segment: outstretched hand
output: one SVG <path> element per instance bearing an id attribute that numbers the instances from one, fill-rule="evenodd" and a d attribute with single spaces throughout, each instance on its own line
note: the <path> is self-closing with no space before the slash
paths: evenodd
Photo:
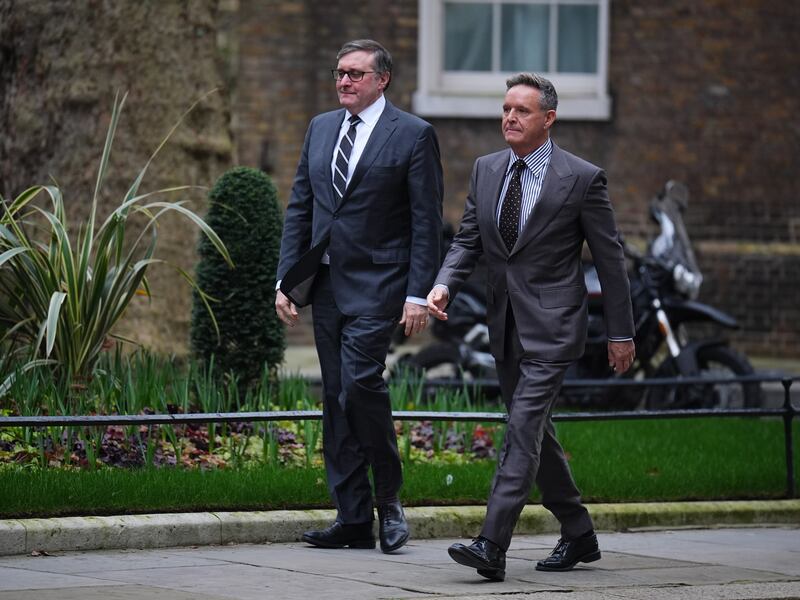
<path id="1" fill-rule="evenodd" d="M 449 293 L 446 287 L 442 285 L 435 285 L 427 297 L 427 304 L 428 312 L 434 317 L 443 321 L 447 320 L 447 314 L 444 310 L 449 302 Z"/>

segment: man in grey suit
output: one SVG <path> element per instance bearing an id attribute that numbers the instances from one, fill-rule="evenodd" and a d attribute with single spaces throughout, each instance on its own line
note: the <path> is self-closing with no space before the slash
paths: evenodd
<path id="1" fill-rule="evenodd" d="M 373 491 L 367 474 L 371 468 L 379 522 L 380 549 L 392 553 L 407 543 L 409 531 L 398 496 L 402 483 L 401 465 L 387 388 L 382 376 L 391 335 L 399 320 L 408 336 L 423 330 L 428 318 L 425 298 L 440 264 L 442 173 L 437 138 L 431 124 L 396 108 L 383 97 L 391 79 L 392 61 L 388 51 L 373 40 L 354 40 L 341 47 L 333 73 L 341 109 L 316 116 L 309 125 L 286 212 L 278 272 L 279 282 L 310 262 L 312 276 L 298 278 L 313 282 L 310 295 L 315 340 L 323 378 L 323 451 L 329 489 L 338 512 L 336 521 L 326 529 L 306 532 L 302 539 L 315 546 L 329 548 L 374 548 L 373 521 Z M 292 327 L 298 321 L 298 297 L 280 283 L 275 309 L 283 322 Z"/>
<path id="2" fill-rule="evenodd" d="M 491 350 L 496 360 L 502 394 L 509 415 L 505 437 L 487 505 L 487 515 L 480 535 L 471 545 L 455 544 L 448 549 L 455 562 L 474 568 L 487 579 L 503 581 L 505 574 L 505 557 L 515 524 L 535 482 L 541 492 L 543 504 L 561 523 L 561 539 L 551 555 L 537 564 L 539 570 L 569 570 L 578 562 L 591 562 L 601 557 L 591 518 L 581 500 L 562 449 L 557 440 L 550 416 L 568 365 L 583 354 L 587 328 L 587 296 L 581 263 L 582 243 L 588 242 L 602 285 L 608 345 L 608 362 L 619 373 L 628 369 L 634 358 L 634 329 L 625 261 L 608 195 L 603 170 L 557 147 L 548 136 L 556 117 L 557 95 L 552 83 L 536 74 L 522 73 L 508 79 L 501 129 L 510 148 L 476 159 L 461 225 L 428 296 L 428 309 L 435 318 L 447 319 L 445 308 L 483 254 L 488 270 L 487 299 Z"/>

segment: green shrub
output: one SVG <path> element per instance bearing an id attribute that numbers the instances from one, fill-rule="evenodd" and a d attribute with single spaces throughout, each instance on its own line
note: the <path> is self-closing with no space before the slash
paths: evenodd
<path id="1" fill-rule="evenodd" d="M 261 171 L 245 167 L 237 167 L 225 173 L 217 182 L 209 195 L 211 203 L 206 220 L 226 246 L 235 265 L 231 269 L 206 239 L 201 239 L 198 250 L 200 258 L 196 271 L 196 280 L 201 290 L 216 300 L 212 306 L 219 328 L 219 336 L 198 294 L 194 293 L 191 329 L 191 347 L 196 357 L 208 365 L 213 357 L 215 372 L 232 373 L 245 385 L 256 382 L 266 367 L 272 370 L 282 362 L 285 347 L 284 330 L 274 310 L 276 274 L 282 229 L 282 219 L 275 188 L 270 178 Z"/>
<path id="2" fill-rule="evenodd" d="M 166 262 L 155 256 L 159 218 L 170 213 L 177 213 L 193 222 L 203 232 L 207 253 L 216 254 L 221 264 L 230 260 L 224 246 L 210 227 L 185 205 L 186 201 L 155 200 L 190 188 L 183 186 L 143 193 L 139 189 L 148 167 L 181 121 L 182 117 L 150 157 L 114 210 L 103 222 L 98 219 L 97 206 L 125 97 L 115 99 L 105 144 L 102 150 L 95 190 L 87 219 L 76 227 L 68 224 L 63 193 L 56 185 L 31 187 L 8 203 L 0 197 L 0 348 L 3 353 L 0 368 L 8 372 L 19 367 L 21 373 L 35 366 L 50 365 L 62 381 L 89 378 L 104 348 L 113 340 L 128 341 L 115 335 L 113 329 L 136 294 L 150 296 L 146 273 L 149 266 Z M 0 386 L 1 396 L 13 382 L 13 373 Z M 196 284 L 189 275 L 178 268 L 178 272 L 191 286 Z M 206 311 L 202 293 L 196 295 Z M 139 228 L 131 226 L 135 219 Z"/>

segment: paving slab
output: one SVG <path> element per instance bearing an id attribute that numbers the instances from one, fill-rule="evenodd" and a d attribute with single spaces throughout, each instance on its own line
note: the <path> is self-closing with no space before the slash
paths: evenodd
<path id="1" fill-rule="evenodd" d="M 0 591 L 35 589 L 58 589 L 81 588 L 90 586 L 103 585 L 107 583 L 87 576 L 56 573 L 41 569 L 35 570 L 24 568 L 11 568 L 0 565 Z"/>
<path id="2" fill-rule="evenodd" d="M 298 599 L 315 598 L 322 589 L 328 597 L 346 598 L 355 600 L 375 598 L 376 586 L 386 591 L 385 597 L 415 597 L 415 592 L 383 582 L 377 586 L 357 577 L 351 577 L 336 573 L 323 576 L 308 572 L 304 569 L 260 566 L 229 562 L 225 565 L 206 567 L 167 568 L 147 571 L 145 580 L 147 585 L 215 596 L 228 596 L 235 588 L 235 598 L 243 600 L 261 600 L 265 598 Z M 86 574 L 109 582 L 142 583 L 143 570 L 129 570 L 110 573 L 93 572 Z"/>
<path id="3" fill-rule="evenodd" d="M 144 599 L 157 600 L 229 600 L 229 597 L 215 596 L 193 592 L 186 592 L 140 585 L 122 587 L 116 586 L 100 586 L 89 588 L 82 588 L 48 590 L 40 589 L 25 591 L 0 592 L 0 600 L 140 600 Z"/>
<path id="4" fill-rule="evenodd" d="M 663 587 L 643 589 L 639 587 L 597 591 L 577 591 L 568 593 L 566 597 L 564 592 L 542 592 L 506 595 L 488 594 L 463 596 L 459 595 L 448 596 L 447 600 L 567 600 L 628 600 L 785 600 L 795 600 L 799 597 L 797 584 L 770 583 L 768 584 L 730 584 L 721 586 L 675 587 Z"/>
<path id="5" fill-rule="evenodd" d="M 800 577 L 800 528 L 772 528 L 752 527 L 754 528 L 723 529 L 717 530 L 711 535 L 705 530 L 676 530 L 662 532 L 657 540 L 646 536 L 629 537 L 615 533 L 604 533 L 602 539 L 604 548 L 621 552 L 634 553 L 640 556 L 664 558 L 675 558 L 674 548 L 681 548 L 680 560 L 700 564 L 712 563 L 718 565 L 740 568 L 744 565 L 749 569 L 779 572 L 792 577 Z M 744 548 L 749 554 L 743 562 Z"/>
<path id="6" fill-rule="evenodd" d="M 2 563 L 5 567 L 62 574 L 82 574 L 93 570 L 108 573 L 120 570 L 140 570 L 166 568 L 180 568 L 196 566 L 201 567 L 228 564 L 224 557 L 216 558 L 200 556 L 196 549 L 187 549 L 187 553 L 176 553 L 175 549 L 159 550 L 143 553 L 136 550 L 122 550 L 104 553 L 76 552 L 60 553 L 42 558 L 47 560 L 31 560 L 31 556 L 24 555 L 4 558 Z"/>

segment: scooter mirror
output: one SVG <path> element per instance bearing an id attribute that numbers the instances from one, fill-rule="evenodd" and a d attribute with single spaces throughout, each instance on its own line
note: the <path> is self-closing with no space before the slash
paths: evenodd
<path id="1" fill-rule="evenodd" d="M 685 184 L 674 180 L 670 180 L 665 184 L 664 193 L 664 197 L 670 197 L 677 205 L 682 212 L 685 211 L 688 206 L 689 192 Z"/>

